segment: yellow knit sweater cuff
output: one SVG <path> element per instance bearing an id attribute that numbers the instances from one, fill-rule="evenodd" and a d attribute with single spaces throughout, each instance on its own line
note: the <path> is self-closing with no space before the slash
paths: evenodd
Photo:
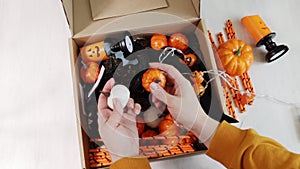
<path id="1" fill-rule="evenodd" d="M 127 158 L 123 158 L 113 163 L 110 167 L 110 169 L 141 169 L 151 169 L 148 158 L 142 157 L 125 157 Z"/>
<path id="2" fill-rule="evenodd" d="M 241 144 L 245 136 L 247 131 L 244 131 L 237 128 L 226 122 L 222 122 L 217 130 L 217 131 L 211 142 L 210 146 L 207 151 L 206 154 L 216 160 L 220 162 L 224 165 L 226 166 L 230 166 L 234 156 L 238 153 L 238 148 Z"/>

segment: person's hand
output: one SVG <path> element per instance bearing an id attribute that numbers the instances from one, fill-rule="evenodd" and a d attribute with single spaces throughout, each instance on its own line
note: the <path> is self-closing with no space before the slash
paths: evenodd
<path id="1" fill-rule="evenodd" d="M 138 133 L 136 125 L 136 115 L 140 113 L 141 107 L 139 104 L 135 104 L 132 98 L 129 99 L 127 106 L 123 109 L 121 104 L 118 99 L 113 99 L 113 105 L 114 109 L 112 110 L 108 108 L 107 101 L 107 97 L 101 94 L 98 101 L 98 117 L 99 131 L 100 135 L 103 140 L 106 147 L 110 153 L 113 162 L 121 158 L 125 157 L 138 156 L 139 154 L 139 144 Z M 106 92 L 110 92 L 114 84 L 114 79 L 110 79 L 105 85 L 102 91 Z"/>
<path id="2" fill-rule="evenodd" d="M 168 82 L 174 84 L 173 90 L 168 89 L 169 92 L 172 91 L 171 94 L 164 90 L 161 86 L 154 82 L 150 86 L 151 91 L 153 99 L 151 100 L 158 100 L 162 102 L 167 105 L 167 108 L 173 117 L 175 118 L 176 122 L 180 123 L 187 129 L 191 131 L 202 141 L 208 146 L 213 135 L 219 123 L 208 117 L 208 115 L 204 111 L 201 106 L 193 88 L 190 82 L 185 78 L 182 75 L 175 67 L 170 65 L 158 63 L 150 63 L 150 68 L 157 68 L 162 70 L 167 73 Z M 159 105 L 156 102 L 155 105 Z"/>

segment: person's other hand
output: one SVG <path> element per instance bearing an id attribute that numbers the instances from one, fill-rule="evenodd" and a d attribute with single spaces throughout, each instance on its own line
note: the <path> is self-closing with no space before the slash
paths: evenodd
<path id="1" fill-rule="evenodd" d="M 136 125 L 136 115 L 140 114 L 141 107 L 139 104 L 135 104 L 132 98 L 129 99 L 127 106 L 123 109 L 121 104 L 118 99 L 113 99 L 113 105 L 114 109 L 112 110 L 108 108 L 107 101 L 107 97 L 101 94 L 98 101 L 98 117 L 99 131 L 100 135 L 103 140 L 106 147 L 110 153 L 113 162 L 121 158 L 126 157 L 139 156 L 139 144 L 138 133 Z M 114 79 L 110 79 L 105 85 L 102 91 L 106 92 L 110 92 L 114 84 Z"/>
<path id="2" fill-rule="evenodd" d="M 175 67 L 170 65 L 159 63 L 150 63 L 150 68 L 157 68 L 166 72 L 167 74 L 168 82 L 174 84 L 173 89 L 167 91 L 172 91 L 171 94 L 169 93 L 156 83 L 155 82 L 151 83 L 150 87 L 153 99 L 151 100 L 159 100 L 168 106 L 167 108 L 176 121 L 180 123 L 187 129 L 191 131 L 202 141 L 208 146 L 210 144 L 210 140 L 216 129 L 219 123 L 208 117 L 208 115 L 204 111 L 201 106 L 193 88 L 190 82 L 185 78 L 182 75 Z"/>

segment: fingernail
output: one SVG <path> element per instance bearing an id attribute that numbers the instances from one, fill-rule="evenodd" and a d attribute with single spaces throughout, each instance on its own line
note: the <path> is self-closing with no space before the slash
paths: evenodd
<path id="1" fill-rule="evenodd" d="M 134 108 L 134 101 L 131 97 L 128 101 L 127 106 L 130 108 Z"/>
<path id="2" fill-rule="evenodd" d="M 152 90 L 157 90 L 159 87 L 157 83 L 153 82 L 150 84 L 151 91 Z"/>
<path id="3" fill-rule="evenodd" d="M 140 104 L 136 103 L 135 106 L 135 114 L 138 115 L 140 114 L 141 108 Z"/>

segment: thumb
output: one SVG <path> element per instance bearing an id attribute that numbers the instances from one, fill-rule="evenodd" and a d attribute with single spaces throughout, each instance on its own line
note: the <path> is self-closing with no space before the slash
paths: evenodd
<path id="1" fill-rule="evenodd" d="M 113 100 L 113 104 L 114 108 L 113 112 L 110 116 L 106 123 L 108 123 L 106 124 L 113 128 L 117 128 L 120 124 L 122 118 L 123 112 L 123 110 L 122 105 L 118 99 L 114 98 Z"/>
<path id="2" fill-rule="evenodd" d="M 153 95 L 155 97 L 162 102 L 167 105 L 168 105 L 168 103 L 172 100 L 174 96 L 173 96 L 168 93 L 158 84 L 154 82 L 153 81 L 150 85 L 151 92 Z"/>

